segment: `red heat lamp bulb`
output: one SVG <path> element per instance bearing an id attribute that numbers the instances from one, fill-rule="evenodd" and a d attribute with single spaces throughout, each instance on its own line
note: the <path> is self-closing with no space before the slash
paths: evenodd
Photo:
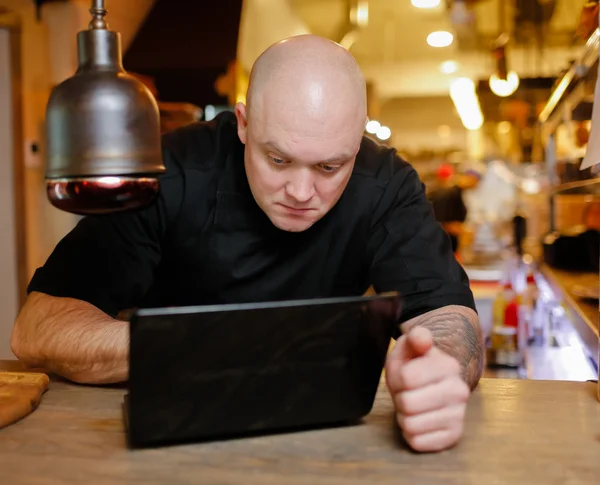
<path id="1" fill-rule="evenodd" d="M 51 179 L 47 180 L 47 195 L 53 206 L 61 210 L 80 215 L 87 215 L 104 214 L 142 208 L 148 206 L 155 198 L 159 191 L 159 182 L 157 178 L 147 177 L 131 177 L 102 176 L 98 177 L 72 178 Z"/>

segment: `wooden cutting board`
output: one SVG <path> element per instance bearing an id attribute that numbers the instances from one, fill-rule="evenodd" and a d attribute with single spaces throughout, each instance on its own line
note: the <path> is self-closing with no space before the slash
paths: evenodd
<path id="1" fill-rule="evenodd" d="M 18 372 L 0 372 L 0 428 L 7 426 L 28 415 L 37 408 L 41 400 L 43 393 L 48 389 L 49 379 L 47 375 L 40 373 Z"/>

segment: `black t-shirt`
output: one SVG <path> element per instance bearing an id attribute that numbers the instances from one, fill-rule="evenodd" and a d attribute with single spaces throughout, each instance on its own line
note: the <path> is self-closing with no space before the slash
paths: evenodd
<path id="1" fill-rule="evenodd" d="M 377 291 L 397 290 L 402 296 L 402 321 L 443 306 L 454 304 L 475 308 L 466 275 L 454 258 L 448 237 L 436 221 L 415 170 L 392 151 L 364 138 L 347 189 L 331 211 L 308 230 L 298 233 L 285 232 L 274 227 L 253 199 L 244 170 L 243 147 L 237 136 L 236 121 L 232 113 L 224 113 L 211 122 L 193 124 L 165 135 L 163 139 L 163 156 L 167 172 L 160 177 L 161 191 L 155 202 L 143 210 L 83 218 L 71 232 L 61 240 L 43 267 L 37 270 L 27 289 L 61 297 L 71 297 L 89 302 L 112 316 L 123 310 L 132 308 L 251 302 L 340 296 L 363 295 L 370 285 Z"/>

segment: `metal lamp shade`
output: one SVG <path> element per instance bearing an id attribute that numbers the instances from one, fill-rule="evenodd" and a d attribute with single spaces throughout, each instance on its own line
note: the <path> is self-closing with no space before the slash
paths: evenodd
<path id="1" fill-rule="evenodd" d="M 166 170 L 162 162 L 160 134 L 160 121 L 157 103 L 149 90 L 139 81 L 125 72 L 122 65 L 120 35 L 107 29 L 103 17 L 106 13 L 100 1 L 100 8 L 90 10 L 95 16 L 89 30 L 78 33 L 78 68 L 75 75 L 58 85 L 51 94 L 46 113 L 47 167 L 46 172 L 48 197 L 52 204 L 59 209 L 79 214 L 93 214 L 111 212 L 143 207 L 152 202 L 159 190 L 158 175 Z"/>

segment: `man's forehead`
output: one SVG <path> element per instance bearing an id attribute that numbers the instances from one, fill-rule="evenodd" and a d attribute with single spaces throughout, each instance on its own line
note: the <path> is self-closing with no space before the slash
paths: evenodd
<path id="1" fill-rule="evenodd" d="M 349 147 L 347 144 L 343 145 L 312 141 L 301 141 L 289 144 L 279 142 L 273 139 L 269 139 L 261 144 L 265 150 L 272 152 L 287 159 L 301 161 L 309 163 L 337 163 L 347 161 L 354 158 L 358 151 L 360 144 L 353 143 Z"/>
<path id="2" fill-rule="evenodd" d="M 337 159 L 346 160 L 354 157 L 359 149 L 363 134 L 364 123 L 359 123 L 357 113 L 348 111 L 335 113 L 330 116 L 319 113 L 312 113 L 301 110 L 278 109 L 271 105 L 264 109 L 255 110 L 249 120 L 250 137 L 266 149 L 273 150 L 291 159 L 306 160 L 332 160 Z"/>
<path id="3" fill-rule="evenodd" d="M 271 140 L 278 142 L 282 139 L 311 139 L 319 140 L 324 138 L 342 140 L 356 140 L 357 136 L 363 134 L 366 118 L 361 122 L 356 112 L 340 110 L 332 114 L 308 112 L 301 110 L 287 110 L 282 105 L 281 109 L 254 110 L 249 121 L 249 126 L 258 138 L 265 143 Z"/>

